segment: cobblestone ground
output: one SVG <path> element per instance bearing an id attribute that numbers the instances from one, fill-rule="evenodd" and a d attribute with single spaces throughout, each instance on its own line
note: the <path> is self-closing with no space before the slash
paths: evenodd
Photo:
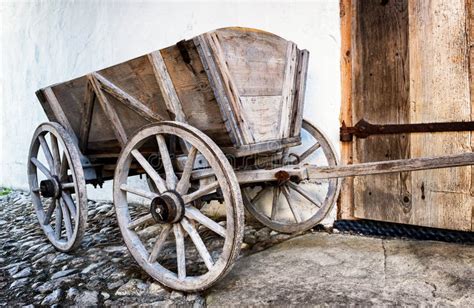
<path id="1" fill-rule="evenodd" d="M 137 264 L 124 245 L 116 220 L 113 203 L 89 201 L 88 228 L 80 248 L 70 255 L 56 251 L 49 243 L 40 228 L 28 193 L 14 191 L 5 196 L 0 196 L 0 306 L 53 305 L 103 306 L 144 305 L 156 304 L 165 306 L 174 304 L 199 307 L 205 305 L 203 294 L 185 294 L 165 289 L 148 276 Z M 289 238 L 290 236 L 277 233 L 255 222 L 247 222 L 241 256 L 252 254 Z"/>

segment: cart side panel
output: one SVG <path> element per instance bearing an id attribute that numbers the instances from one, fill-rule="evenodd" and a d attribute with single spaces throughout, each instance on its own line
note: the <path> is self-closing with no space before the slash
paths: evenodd
<path id="1" fill-rule="evenodd" d="M 230 105 L 232 109 L 232 115 L 241 135 L 242 144 L 251 146 L 274 140 L 279 141 L 299 135 L 300 120 L 294 118 L 301 115 L 302 99 L 295 99 L 299 84 L 298 80 L 302 71 L 306 77 L 305 68 L 299 70 L 300 66 L 301 52 L 294 43 L 267 32 L 244 28 L 224 28 L 202 35 L 203 39 L 219 74 L 213 76 L 222 79 L 216 83 L 223 85 Z"/>
<path id="2" fill-rule="evenodd" d="M 85 98 L 87 85 L 87 77 L 81 77 L 69 81 L 52 86 L 51 89 L 67 119 L 68 122 L 76 136 L 79 137 L 79 133 L 83 119 L 83 103 Z M 50 121 L 59 121 L 58 119 L 49 117 Z M 53 102 L 47 101 L 50 105 Z M 60 124 L 64 126 L 64 122 Z"/>
<path id="3" fill-rule="evenodd" d="M 153 68 L 147 56 L 142 56 L 111 67 L 109 67 L 98 72 L 100 74 L 123 91 L 137 100 L 164 119 L 169 120 L 170 118 L 168 111 L 159 86 L 154 75 Z"/>
<path id="4" fill-rule="evenodd" d="M 168 72 L 173 84 L 184 113 L 186 122 L 204 132 L 220 146 L 225 147 L 233 145 L 225 126 L 220 110 L 209 82 L 208 78 L 193 41 L 192 40 L 180 43 L 180 48 L 176 45 L 171 46 L 160 51 Z"/>

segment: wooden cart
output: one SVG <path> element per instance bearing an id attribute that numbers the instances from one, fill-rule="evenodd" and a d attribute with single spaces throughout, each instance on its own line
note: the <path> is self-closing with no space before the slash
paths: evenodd
<path id="1" fill-rule="evenodd" d="M 238 255 L 241 247 L 244 228 L 244 207 L 262 223 L 275 230 L 289 233 L 307 230 L 322 220 L 334 204 L 338 194 L 340 177 L 467 165 L 473 162 L 473 153 L 437 158 L 425 158 L 337 167 L 337 156 L 329 141 L 317 127 L 302 118 L 303 103 L 309 52 L 305 50 L 299 50 L 295 44 L 270 33 L 246 28 L 225 28 L 203 34 L 172 46 L 84 76 L 39 90 L 37 95 L 50 121 L 39 126 L 33 136 L 28 161 L 28 174 L 31 194 L 40 224 L 49 240 L 59 251 L 71 251 L 79 246 L 87 222 L 87 201 L 86 184 L 101 185 L 105 181 L 113 179 L 113 195 L 118 222 L 126 245 L 139 265 L 156 280 L 171 288 L 186 291 L 202 290 L 212 285 L 228 271 Z M 191 272 L 186 267 L 187 256 L 193 253 L 200 256 L 202 267 Z M 171 244 L 175 247 L 173 255 L 163 255 L 163 247 Z M 148 185 L 136 180 L 136 176 L 146 176 Z"/>

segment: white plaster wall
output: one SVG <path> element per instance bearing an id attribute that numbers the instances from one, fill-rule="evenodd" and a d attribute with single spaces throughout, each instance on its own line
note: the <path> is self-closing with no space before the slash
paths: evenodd
<path id="1" fill-rule="evenodd" d="M 31 135 L 39 123 L 48 120 L 34 94 L 38 88 L 64 81 L 173 44 L 180 40 L 217 28 L 229 26 L 241 26 L 257 28 L 272 32 L 297 43 L 299 47 L 310 50 L 309 71 L 306 96 L 305 116 L 320 126 L 330 137 L 334 144 L 338 144 L 338 121 L 340 105 L 339 39 L 339 7 L 338 0 L 268 2 L 256 1 L 216 1 L 212 2 L 118 1 L 93 0 L 77 1 L 10 1 L 0 0 L 0 165 L 0 186 L 27 190 L 26 161 Z M 89 198 L 111 199 L 110 182 L 101 190 L 89 189 Z"/>

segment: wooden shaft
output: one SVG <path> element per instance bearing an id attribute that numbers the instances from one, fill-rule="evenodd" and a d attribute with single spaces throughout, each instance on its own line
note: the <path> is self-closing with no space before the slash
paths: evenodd
<path id="1" fill-rule="evenodd" d="M 321 167 L 310 165 L 306 166 L 307 172 L 309 179 L 323 179 L 370 175 L 422 170 L 455 167 L 471 165 L 474 165 L 474 153 L 471 152 L 467 153 L 427 158 L 421 158 L 405 159 L 377 162 L 363 163 L 359 164 L 330 167 Z"/>
<path id="2" fill-rule="evenodd" d="M 239 184 L 278 181 L 277 172 L 284 172 L 291 176 L 295 176 L 304 180 L 308 179 L 312 180 L 360 176 L 422 170 L 445 168 L 474 165 L 474 153 L 469 153 L 427 158 L 421 158 L 405 159 L 386 161 L 337 166 L 328 166 L 304 165 L 300 167 L 294 166 L 288 166 L 266 170 L 235 171 Z M 193 172 L 193 178 L 200 178 L 213 175 L 211 173 L 207 174 L 204 172 Z"/>

